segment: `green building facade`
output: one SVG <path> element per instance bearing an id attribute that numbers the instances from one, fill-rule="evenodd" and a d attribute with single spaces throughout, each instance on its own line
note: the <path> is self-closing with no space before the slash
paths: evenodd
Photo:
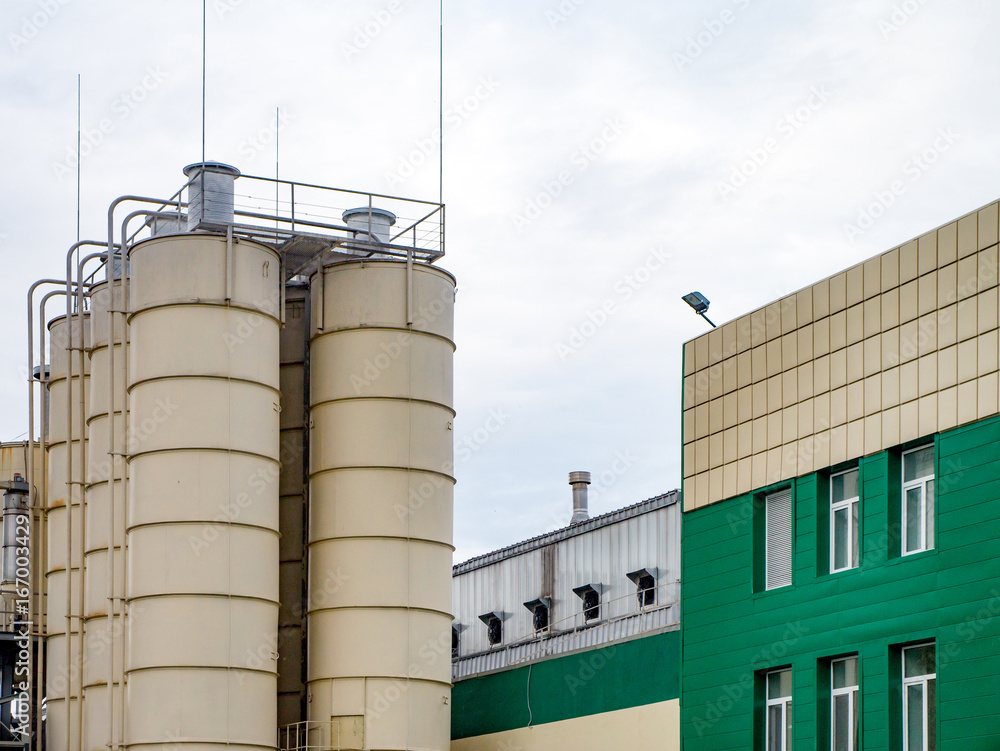
<path id="1" fill-rule="evenodd" d="M 997 406 L 997 204 L 993 204 L 689 342 L 685 348 L 681 728 L 683 751 L 734 749 L 1000 750 L 1000 418 Z"/>

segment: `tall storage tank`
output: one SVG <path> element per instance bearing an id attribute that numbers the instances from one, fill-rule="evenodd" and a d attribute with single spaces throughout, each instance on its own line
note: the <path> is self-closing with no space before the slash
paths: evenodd
<path id="1" fill-rule="evenodd" d="M 281 534 L 279 582 L 280 592 L 278 663 L 278 726 L 285 727 L 304 720 L 304 654 L 303 650 L 304 600 L 305 495 L 307 487 L 305 453 L 305 402 L 306 346 L 309 333 L 307 316 L 308 286 L 304 284 L 290 284 L 286 286 L 285 320 L 280 337 L 281 437 L 280 508 L 279 529 Z"/>
<path id="2" fill-rule="evenodd" d="M 82 576 L 84 529 L 82 507 L 84 467 L 84 427 L 80 418 L 80 399 L 86 399 L 88 388 L 88 362 L 85 356 L 83 376 L 80 371 L 80 351 L 68 351 L 71 332 L 73 349 L 90 347 L 88 313 L 82 319 L 74 314 L 69 323 L 64 315 L 54 319 L 49 324 L 50 349 L 48 478 L 47 547 L 47 624 L 46 655 L 47 743 L 49 748 L 79 750 L 81 677 L 79 669 L 81 638 L 79 612 Z M 68 582 L 72 585 L 71 632 L 67 646 L 66 598 Z M 71 537 L 72 561 L 67 560 L 68 510 L 72 515 Z M 67 477 L 67 454 L 72 450 L 72 477 Z M 67 413 L 72 408 L 72 435 L 67 435 Z M 73 382 L 68 377 L 69 358 L 72 354 Z"/>
<path id="3" fill-rule="evenodd" d="M 127 568 L 126 697 L 129 710 L 125 741 L 128 748 L 155 751 L 184 749 L 246 751 L 275 747 L 278 606 L 279 336 L 280 268 L 278 254 L 261 244 L 211 235 L 197 234 L 149 239 L 130 250 L 129 426 L 130 441 L 126 550 Z"/>
<path id="4" fill-rule="evenodd" d="M 84 747 L 89 751 L 105 750 L 112 741 L 108 685 L 110 673 L 113 677 L 115 714 L 115 742 L 122 740 L 122 690 L 124 671 L 124 639 L 121 611 L 125 588 L 122 549 L 125 528 L 123 482 L 125 467 L 121 454 L 126 444 L 127 421 L 122 412 L 125 401 L 126 354 L 123 348 L 124 316 L 115 315 L 114 379 L 114 456 L 108 454 L 109 428 L 110 342 L 108 322 L 111 293 L 108 281 L 94 287 L 91 292 L 91 318 L 90 391 L 87 423 L 88 427 L 86 540 L 84 582 L 85 601 L 84 666 Z M 113 521 L 115 616 L 109 629 L 108 575 L 109 525 Z M 115 301 L 114 310 L 124 310 L 124 288 L 121 280 L 117 280 L 114 287 Z M 113 518 L 109 515 L 113 498 Z M 114 476 L 114 488 L 109 487 Z M 114 660 L 113 674 L 110 659 Z"/>
<path id="5" fill-rule="evenodd" d="M 404 261 L 346 261 L 327 266 L 311 277 L 309 562 L 308 703 L 315 743 L 346 749 L 448 749 L 450 744 L 450 683 L 453 456 L 452 402 L 454 277 L 438 268 L 414 264 L 410 282 Z"/>

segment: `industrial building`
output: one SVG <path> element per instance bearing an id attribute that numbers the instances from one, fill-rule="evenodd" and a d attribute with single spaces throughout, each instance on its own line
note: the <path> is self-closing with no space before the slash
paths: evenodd
<path id="1" fill-rule="evenodd" d="M 454 611 L 452 650 L 453 703 L 452 748 L 456 751 L 574 748 L 599 749 L 628 748 L 673 751 L 679 747 L 679 681 L 680 495 L 675 491 L 590 519 L 587 498 L 590 473 L 573 471 L 569 477 L 573 490 L 573 517 L 569 526 L 460 563 L 453 568 Z"/>
<path id="2" fill-rule="evenodd" d="M 106 239 L 74 243 L 66 252 L 66 276 L 40 280 L 28 291 L 29 442 L 4 449 L 5 533 L 30 518 L 31 584 L 13 592 L 21 619 L 5 619 L 5 634 L 25 634 L 40 645 L 18 697 L 16 734 L 34 751 L 121 749 L 440 749 L 451 744 L 450 660 L 426 658 L 430 646 L 451 643 L 452 465 L 452 386 L 454 277 L 434 264 L 444 255 L 444 207 L 439 204 L 246 175 L 227 165 L 203 162 L 185 168 L 186 183 L 171 197 L 122 196 L 108 208 Z M 5 535 L 4 610 L 9 610 Z"/>
<path id="3" fill-rule="evenodd" d="M 998 407 L 998 203 L 993 203 L 695 338 L 684 346 L 682 674 L 682 741 L 685 751 L 812 748 L 851 751 L 858 749 L 991 749 L 1000 747 L 1000 563 L 996 541 L 1000 532 L 1000 411 Z"/>

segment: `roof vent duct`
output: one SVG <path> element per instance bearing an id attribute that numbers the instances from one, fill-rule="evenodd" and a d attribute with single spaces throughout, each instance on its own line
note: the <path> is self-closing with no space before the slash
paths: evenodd
<path id="1" fill-rule="evenodd" d="M 204 230 L 220 230 L 233 223 L 234 213 L 234 181 L 242 173 L 233 166 L 215 162 L 189 164 L 183 171 L 188 180 L 188 200 L 187 231 Z"/>
<path id="2" fill-rule="evenodd" d="M 573 499 L 573 512 L 570 525 L 589 520 L 588 493 L 588 485 L 591 484 L 591 476 L 590 472 L 584 471 L 569 472 L 569 483 L 572 487 Z"/>

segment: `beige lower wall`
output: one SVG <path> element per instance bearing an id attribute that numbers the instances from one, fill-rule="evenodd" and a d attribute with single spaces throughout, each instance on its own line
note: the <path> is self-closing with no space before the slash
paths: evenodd
<path id="1" fill-rule="evenodd" d="M 576 751 L 607 751 L 615 749 L 631 749 L 637 751 L 678 751 L 680 747 L 679 716 L 679 699 L 668 701 L 503 732 L 452 741 L 451 751 L 550 751 L 564 749 Z"/>

